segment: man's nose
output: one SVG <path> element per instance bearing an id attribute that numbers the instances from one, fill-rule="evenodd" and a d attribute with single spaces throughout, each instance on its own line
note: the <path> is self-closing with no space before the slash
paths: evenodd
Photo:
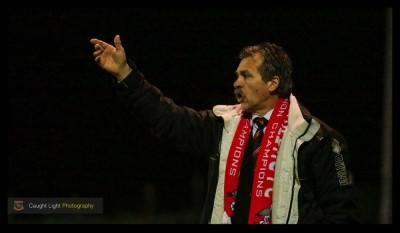
<path id="1" fill-rule="evenodd" d="M 237 78 L 233 84 L 234 88 L 237 88 L 242 87 L 242 80 L 240 76 L 238 77 Z"/>

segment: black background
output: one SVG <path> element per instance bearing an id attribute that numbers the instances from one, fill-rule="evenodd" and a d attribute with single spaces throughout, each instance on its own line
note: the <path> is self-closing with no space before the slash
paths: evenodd
<path id="1" fill-rule="evenodd" d="M 149 81 L 157 86 L 177 103 L 197 109 L 208 109 L 217 104 L 235 104 L 232 85 L 235 79 L 235 71 L 238 64 L 237 54 L 245 46 L 265 41 L 274 42 L 284 47 L 292 58 L 294 69 L 294 95 L 315 115 L 345 135 L 350 147 L 352 168 L 358 188 L 363 221 L 369 223 L 378 222 L 381 163 L 385 35 L 386 9 L 297 9 L 293 8 L 229 9 L 58 9 L 8 9 L 8 197 L 104 197 L 105 215 L 98 216 L 100 222 L 129 222 L 128 218 L 119 217 L 121 213 L 136 218 L 141 215 L 139 222 L 159 222 L 186 223 L 197 222 L 205 192 L 207 161 L 182 154 L 154 139 L 144 127 L 130 116 L 115 98 L 110 76 L 96 65 L 92 57 L 93 47 L 88 41 L 94 37 L 113 43 L 114 35 L 119 34 L 128 56 L 133 59 Z M 14 216 L 8 221 L 17 223 L 27 221 L 40 222 L 61 221 L 59 216 Z M 187 212 L 194 213 L 190 217 L 175 219 L 167 216 Z M 80 216 L 76 223 L 94 221 L 90 216 Z"/>

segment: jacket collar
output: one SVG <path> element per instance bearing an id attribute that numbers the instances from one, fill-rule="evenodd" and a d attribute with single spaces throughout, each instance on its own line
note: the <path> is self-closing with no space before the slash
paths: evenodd
<path id="1" fill-rule="evenodd" d="M 289 118 L 288 120 L 289 122 L 288 127 L 290 132 L 296 137 L 303 135 L 306 131 L 310 124 L 314 123 L 309 112 L 306 108 L 302 107 L 293 94 L 291 94 L 290 97 Z M 238 105 L 218 105 L 213 108 L 213 112 L 218 116 L 222 116 L 225 122 L 229 121 L 234 117 L 238 116 L 242 114 L 241 105 L 237 104 Z"/>

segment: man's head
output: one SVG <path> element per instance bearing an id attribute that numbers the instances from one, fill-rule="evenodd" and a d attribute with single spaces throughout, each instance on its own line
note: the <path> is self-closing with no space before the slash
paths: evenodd
<path id="1" fill-rule="evenodd" d="M 236 97 L 239 103 L 241 103 L 243 110 L 261 115 L 263 115 L 274 107 L 279 97 L 284 98 L 288 98 L 292 90 L 292 78 L 291 80 L 292 69 L 291 60 L 285 51 L 280 47 L 274 44 L 268 43 L 262 43 L 257 45 L 245 47 L 240 53 L 239 57 L 241 60 L 236 72 L 237 78 L 234 84 Z"/>

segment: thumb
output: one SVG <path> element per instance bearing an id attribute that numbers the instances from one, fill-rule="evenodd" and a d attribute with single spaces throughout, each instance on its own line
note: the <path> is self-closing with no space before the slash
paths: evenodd
<path id="1" fill-rule="evenodd" d="M 120 36 L 118 35 L 116 35 L 114 39 L 114 43 L 117 50 L 123 50 L 122 44 L 121 43 Z"/>

